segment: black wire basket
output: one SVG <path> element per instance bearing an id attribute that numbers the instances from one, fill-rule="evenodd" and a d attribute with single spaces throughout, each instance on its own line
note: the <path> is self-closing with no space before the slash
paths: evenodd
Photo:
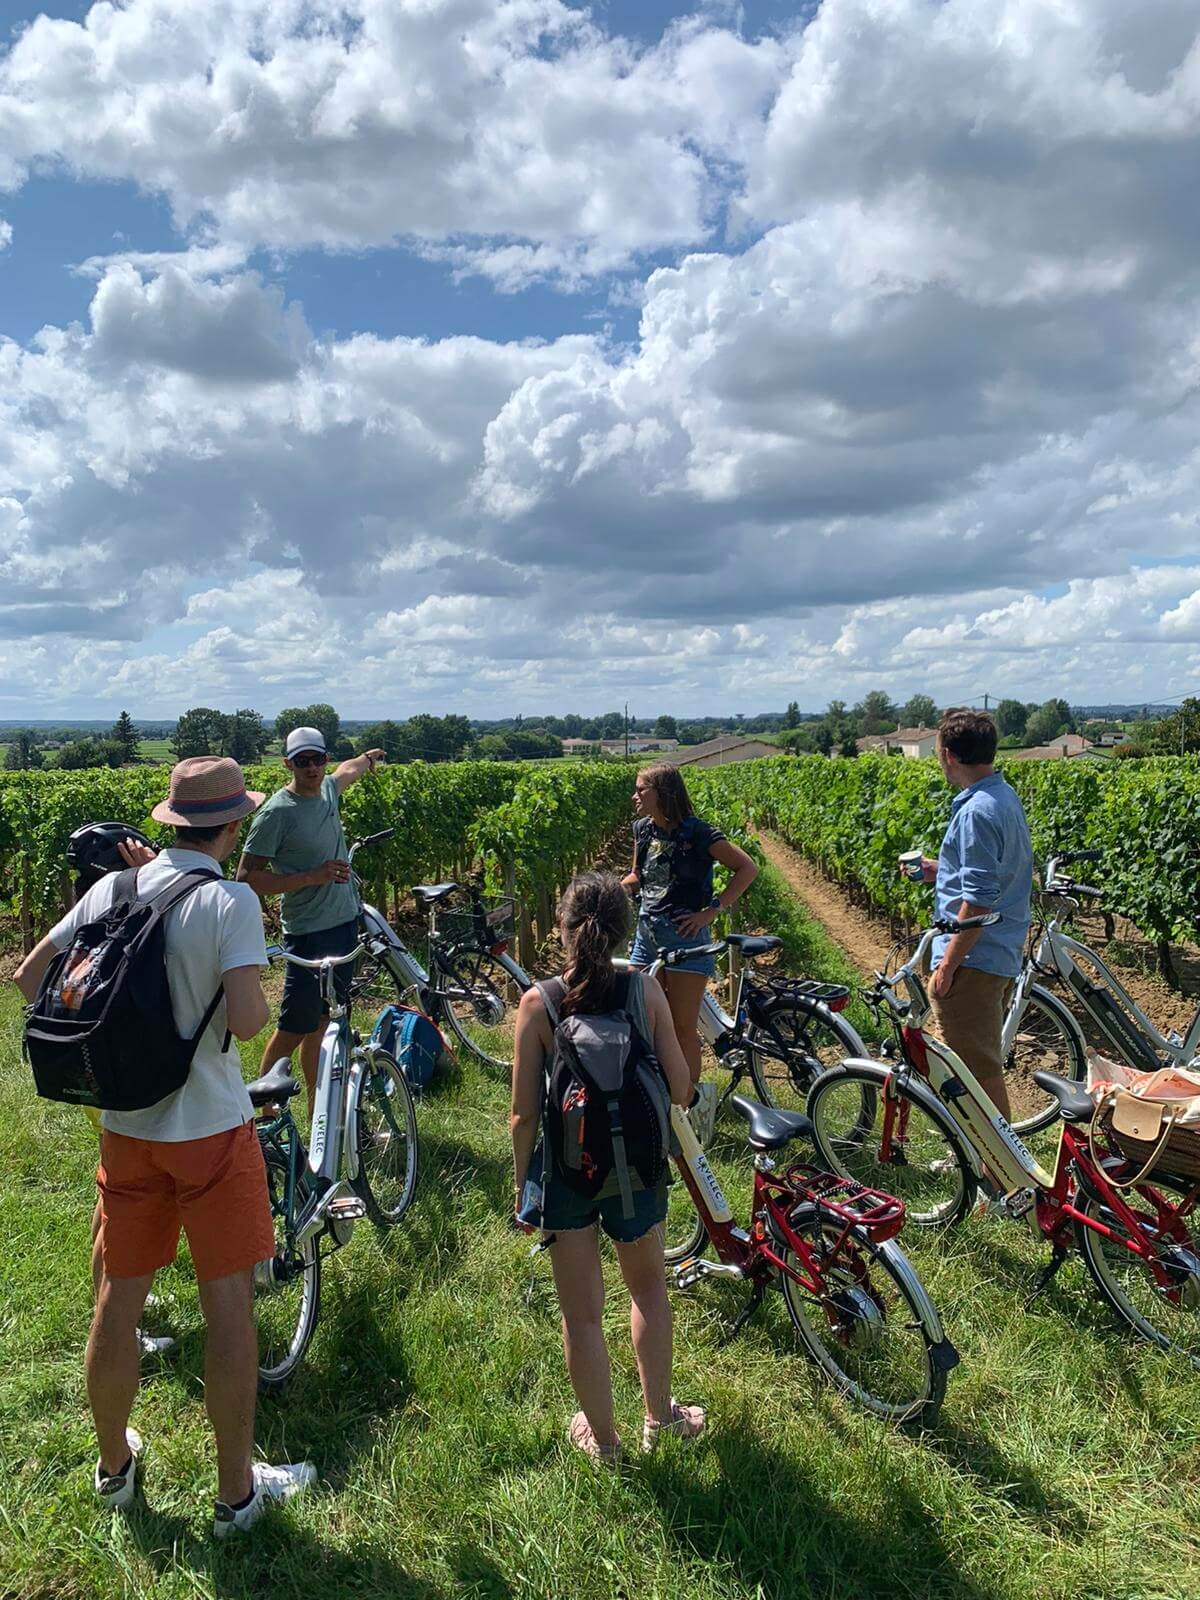
<path id="1" fill-rule="evenodd" d="M 492 950 L 511 943 L 515 932 L 515 902 L 511 896 L 485 897 L 470 905 L 448 909 L 439 909 L 437 919 L 438 937 L 454 945 L 472 945 L 483 950 Z"/>

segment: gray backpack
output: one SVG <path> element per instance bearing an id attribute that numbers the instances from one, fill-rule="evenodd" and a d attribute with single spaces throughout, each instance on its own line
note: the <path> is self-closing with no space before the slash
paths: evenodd
<path id="1" fill-rule="evenodd" d="M 546 1067 L 546 1142 L 557 1175 L 572 1190 L 594 1201 L 620 1194 L 624 1217 L 632 1217 L 634 1191 L 656 1187 L 667 1173 L 670 1139 L 670 1093 L 650 1039 L 640 971 L 617 975 L 613 1006 L 604 1013 L 559 1015 L 567 985 L 560 978 L 537 984 L 554 1034 L 554 1046 Z"/>

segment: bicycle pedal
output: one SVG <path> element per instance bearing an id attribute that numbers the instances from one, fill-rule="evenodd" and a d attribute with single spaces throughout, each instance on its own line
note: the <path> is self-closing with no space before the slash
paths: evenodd
<path id="1" fill-rule="evenodd" d="M 703 1276 L 697 1261 L 692 1261 L 679 1264 L 674 1270 L 675 1285 L 677 1290 L 686 1291 L 696 1286 Z"/>
<path id="2" fill-rule="evenodd" d="M 334 1222 L 342 1222 L 358 1220 L 366 1217 L 366 1204 L 359 1196 L 342 1196 L 332 1201 L 328 1206 L 326 1212 L 327 1219 Z"/>

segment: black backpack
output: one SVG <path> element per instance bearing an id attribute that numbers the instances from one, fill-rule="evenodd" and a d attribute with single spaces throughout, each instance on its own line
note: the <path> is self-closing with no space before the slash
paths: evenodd
<path id="1" fill-rule="evenodd" d="M 670 1135 L 670 1093 L 646 1032 L 644 1001 L 639 987 L 643 980 L 639 972 L 619 976 L 615 1005 L 605 1013 L 560 1015 L 559 1008 L 567 988 L 560 978 L 537 984 L 554 1034 L 554 1046 L 546 1068 L 546 1141 L 557 1174 L 570 1189 L 593 1200 L 621 1194 L 623 1216 L 633 1216 L 633 1190 L 655 1188 L 667 1171 Z"/>
<path id="2" fill-rule="evenodd" d="M 187 871 L 152 898 L 138 898 L 136 867 L 120 872 L 110 907 L 96 919 L 79 927 L 70 946 L 51 961 L 27 1016 L 24 1043 L 39 1096 L 56 1101 L 121 1111 L 148 1109 L 182 1086 L 187 1079 L 194 1053 L 223 996 L 220 985 L 191 1039 L 181 1039 L 173 1016 L 165 960 L 164 918 L 203 883 L 222 876 L 205 870 Z"/>

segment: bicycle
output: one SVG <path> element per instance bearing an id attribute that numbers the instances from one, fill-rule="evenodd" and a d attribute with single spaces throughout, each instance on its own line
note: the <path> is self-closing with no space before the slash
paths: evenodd
<path id="1" fill-rule="evenodd" d="M 721 1093 L 721 1104 L 733 1093 L 748 1071 L 760 1100 L 774 1109 L 800 1109 L 812 1081 L 826 1066 L 850 1056 L 865 1056 L 867 1047 L 851 1023 L 841 1015 L 851 996 L 847 986 L 794 978 L 774 971 L 763 976 L 742 966 L 731 1011 L 726 1011 L 710 988 L 704 991 L 697 1020 L 697 1034 L 732 1077 Z M 777 952 L 784 942 L 776 935 L 731 934 L 682 953 L 688 956 L 718 954 L 732 946 L 746 962 Z M 666 961 L 663 957 L 646 970 L 653 976 Z M 624 971 L 630 964 L 620 958 L 613 964 Z"/>
<path id="2" fill-rule="evenodd" d="M 1041 899 L 1057 902 L 1061 910 L 1050 916 L 1042 915 L 1014 989 L 1004 1023 L 1005 1047 L 1040 1030 L 1045 1049 L 1067 1065 L 1061 1075 L 1082 1082 L 1087 1071 L 1087 1047 L 1079 1022 L 1064 1003 L 1036 982 L 1038 975 L 1060 980 L 1123 1062 L 1136 1069 L 1153 1071 L 1164 1066 L 1185 1066 L 1200 1054 L 1200 1006 L 1184 1034 L 1159 1030 L 1095 951 L 1066 932 L 1064 926 L 1078 910 L 1081 899 L 1100 899 L 1104 891 L 1065 876 L 1059 868 L 1078 862 L 1095 862 L 1103 857 L 1100 850 L 1062 852 L 1048 860 L 1043 876 Z M 1029 1023 L 1030 1010 L 1040 1008 L 1041 1022 Z M 1051 1105 L 1049 1120 L 1057 1113 Z"/>
<path id="3" fill-rule="evenodd" d="M 276 1241 L 274 1256 L 256 1265 L 254 1279 L 259 1335 L 259 1387 L 265 1391 L 277 1389 L 295 1372 L 315 1332 L 320 1302 L 322 1244 L 335 1251 L 350 1241 L 356 1221 L 367 1215 L 380 1227 L 398 1224 L 411 1203 L 417 1182 L 419 1153 L 415 1108 L 409 1087 L 396 1060 L 371 1039 L 364 1043 L 351 1026 L 349 1008 L 336 994 L 334 969 L 359 959 L 363 945 L 346 955 L 310 960 L 272 946 L 268 954 L 318 973 L 322 996 L 331 1014 L 320 1050 L 310 1149 L 306 1147 L 288 1104 L 301 1087 L 284 1059 L 248 1087 L 252 1103 L 260 1113 L 257 1128 L 264 1159 Z"/>
<path id="4" fill-rule="evenodd" d="M 935 925 L 924 935 L 911 959 L 893 975 L 878 974 L 869 998 L 892 1021 L 898 1049 L 891 1062 L 848 1061 L 818 1078 L 808 1097 L 808 1112 L 820 1158 L 841 1175 L 859 1182 L 879 1181 L 930 1204 L 923 1212 L 908 1204 L 908 1216 L 916 1225 L 948 1225 L 960 1221 L 972 1206 L 983 1169 L 1000 1192 L 994 1208 L 1011 1219 L 1023 1218 L 1051 1245 L 1051 1261 L 1039 1276 L 1030 1299 L 1041 1293 L 1076 1245 L 1102 1299 L 1141 1337 L 1184 1356 L 1200 1369 L 1200 1232 L 1190 1220 L 1200 1199 L 1200 1185 L 1160 1172 L 1147 1182 L 1136 1165 L 1113 1151 L 1097 1155 L 1093 1135 L 1094 1102 L 1085 1087 L 1058 1074 L 1037 1070 L 1033 1080 L 1055 1103 L 1061 1134 L 1052 1171 L 1042 1165 L 997 1110 L 961 1059 L 945 1044 L 924 1032 L 931 1011 L 921 977 L 921 962 L 935 934 L 996 922 L 991 915 Z M 864 1088 L 875 1091 L 869 1118 Z"/>
<path id="5" fill-rule="evenodd" d="M 773 1285 L 781 1292 L 795 1332 L 809 1357 L 839 1391 L 887 1421 L 930 1427 L 943 1401 L 948 1374 L 959 1359 L 915 1270 L 894 1240 L 904 1221 L 904 1205 L 894 1197 L 795 1160 L 779 1173 L 771 1157 L 798 1138 L 812 1136 L 805 1115 L 764 1106 L 737 1094 L 730 1103 L 749 1125 L 748 1142 L 754 1154 L 754 1177 L 749 1230 L 738 1226 L 720 1185 L 681 1107 L 672 1106 L 676 1166 L 695 1212 L 696 1249 L 672 1268 L 676 1286 L 684 1290 L 707 1278 L 748 1282 L 751 1294 L 729 1330 L 727 1341 L 737 1337 Z M 711 1244 L 718 1259 L 706 1260 L 703 1252 Z"/>
<path id="6" fill-rule="evenodd" d="M 463 1046 L 485 1066 L 509 1075 L 513 1062 L 517 1004 L 533 980 L 506 951 L 513 934 L 513 900 L 505 896 L 489 906 L 477 882 L 464 887 L 454 882 L 414 886 L 411 892 L 428 916 L 428 971 L 408 948 L 380 910 L 362 900 L 360 879 L 351 873 L 359 892 L 358 924 L 366 955 L 363 968 L 351 984 L 354 999 L 381 1002 L 391 998 L 424 1011 L 436 1025 L 445 1022 Z M 351 865 L 356 851 L 391 838 L 395 830 L 387 829 L 356 842 L 350 852 Z M 450 907 L 445 903 L 456 895 L 466 898 L 466 906 Z"/>
<path id="7" fill-rule="evenodd" d="M 732 1014 L 724 1009 L 710 988 L 704 991 L 698 1018 L 698 1033 L 729 1076 L 717 1100 L 717 1112 L 735 1092 L 748 1071 L 760 1100 L 772 1109 L 798 1109 L 812 1083 L 829 1062 L 866 1054 L 866 1048 L 853 1026 L 839 1014 L 850 999 L 845 986 L 791 978 L 774 972 L 763 978 L 746 966 L 741 969 Z M 647 978 L 656 978 L 662 967 L 696 955 L 720 954 L 729 946 L 737 949 L 745 961 L 752 961 L 776 952 L 784 943 L 778 936 L 732 934 L 686 951 L 660 955 L 646 970 Z M 705 1235 L 683 1193 L 675 1189 L 664 1228 L 664 1250 L 669 1263 L 699 1252 Z M 629 970 L 629 961 L 619 958 L 613 961 L 618 970 Z"/>

